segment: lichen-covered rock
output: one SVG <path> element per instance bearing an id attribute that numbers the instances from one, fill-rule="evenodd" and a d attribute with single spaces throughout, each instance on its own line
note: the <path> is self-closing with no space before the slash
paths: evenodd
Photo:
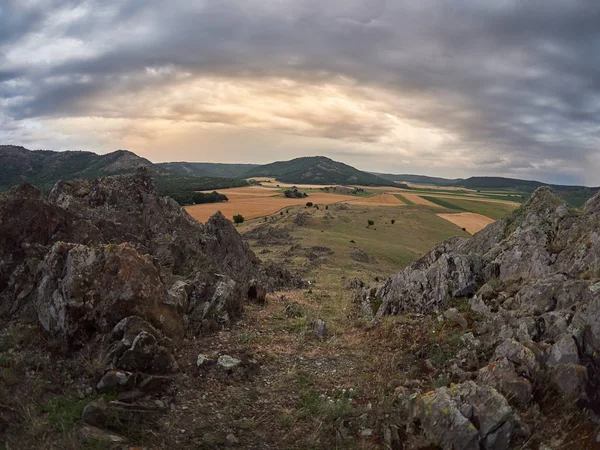
<path id="1" fill-rule="evenodd" d="M 529 377 L 535 377 L 540 369 L 534 353 L 528 348 L 521 343 L 514 339 L 505 339 L 495 350 L 493 360 L 506 359 L 514 364 L 518 371 Z"/>
<path id="2" fill-rule="evenodd" d="M 149 257 L 140 255 L 135 249 L 126 244 L 93 247 L 59 242 L 54 245 L 44 261 L 41 278 L 37 291 L 35 305 L 41 325 L 49 333 L 62 335 L 69 338 L 82 338 L 91 331 L 100 332 L 108 332 L 124 317 L 135 315 L 144 317 L 149 321 L 176 334 L 182 327 L 181 317 L 167 304 L 167 292 L 163 284 L 158 270 Z"/>
<path id="3" fill-rule="evenodd" d="M 517 374 L 514 363 L 505 358 L 491 363 L 479 370 L 476 381 L 481 384 L 492 386 L 504 395 L 507 399 L 512 400 L 520 404 L 528 404 L 532 399 L 533 391 L 533 387 L 530 381 L 526 378 Z"/>
<path id="4" fill-rule="evenodd" d="M 512 409 L 504 397 L 491 387 L 478 385 L 471 380 L 448 388 L 441 388 L 417 397 L 411 412 L 412 419 L 419 421 L 426 439 L 433 444 L 449 450 L 476 450 L 482 448 L 486 450 L 502 450 L 510 447 L 519 431 L 520 423 L 518 416 Z"/>

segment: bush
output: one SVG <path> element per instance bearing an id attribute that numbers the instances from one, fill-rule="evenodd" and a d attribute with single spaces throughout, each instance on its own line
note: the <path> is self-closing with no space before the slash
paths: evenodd
<path id="1" fill-rule="evenodd" d="M 391 222 L 391 224 L 394 224 L 395 223 L 395 219 L 392 219 Z"/>
<path id="2" fill-rule="evenodd" d="M 240 224 L 244 222 L 244 217 L 240 214 L 238 214 L 233 216 L 233 220 L 235 224 Z"/>
<path id="3" fill-rule="evenodd" d="M 284 193 L 285 197 L 290 198 L 302 198 L 307 197 L 307 194 L 305 193 L 300 192 L 298 189 L 294 187 L 295 188 L 288 189 L 284 191 Z"/>
<path id="4" fill-rule="evenodd" d="M 313 205 L 313 203 L 311 202 L 307 202 L 306 205 L 306 207 L 312 207 Z"/>
<path id="5" fill-rule="evenodd" d="M 210 193 L 195 192 L 192 197 L 194 204 L 214 203 L 219 202 L 228 201 L 228 197 L 215 191 Z"/>
<path id="6" fill-rule="evenodd" d="M 368 222 L 368 226 L 372 226 L 376 223 L 374 221 L 369 219 Z"/>
<path id="7" fill-rule="evenodd" d="M 326 205 L 325 208 L 327 211 L 329 209 L 328 205 Z"/>

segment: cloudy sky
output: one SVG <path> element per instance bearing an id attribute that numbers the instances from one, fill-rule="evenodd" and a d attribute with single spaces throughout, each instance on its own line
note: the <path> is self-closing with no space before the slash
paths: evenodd
<path id="1" fill-rule="evenodd" d="M 307 155 L 326 155 L 366 170 L 447 176 L 502 175 L 556 182 L 600 185 L 600 1 L 596 0 L 388 0 L 104 0 L 75 2 L 67 0 L 1 0 L 0 5 L 0 143 L 13 143 L 33 149 L 78 149 L 106 153 L 123 147 L 155 161 L 267 162 Z"/>

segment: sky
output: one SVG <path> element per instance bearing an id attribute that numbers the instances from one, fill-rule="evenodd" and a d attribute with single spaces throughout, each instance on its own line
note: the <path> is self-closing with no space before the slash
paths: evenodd
<path id="1" fill-rule="evenodd" d="M 561 183 L 600 185 L 600 0 L 326 0 L 108 0 L 86 1 L 54 0 L 1 0 L 0 5 L 0 143 L 20 145 L 33 149 L 109 151 L 128 149 L 153 161 L 266 162 L 322 154 L 369 171 L 445 176 L 498 175 Z"/>

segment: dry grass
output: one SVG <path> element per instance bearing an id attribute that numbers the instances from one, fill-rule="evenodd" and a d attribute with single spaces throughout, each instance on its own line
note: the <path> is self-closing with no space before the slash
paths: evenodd
<path id="1" fill-rule="evenodd" d="M 447 214 L 439 213 L 438 216 L 462 228 L 466 229 L 469 233 L 474 234 L 480 231 L 487 226 L 495 221 L 495 220 L 483 215 L 475 213 L 466 212 L 464 213 L 455 213 Z"/>

